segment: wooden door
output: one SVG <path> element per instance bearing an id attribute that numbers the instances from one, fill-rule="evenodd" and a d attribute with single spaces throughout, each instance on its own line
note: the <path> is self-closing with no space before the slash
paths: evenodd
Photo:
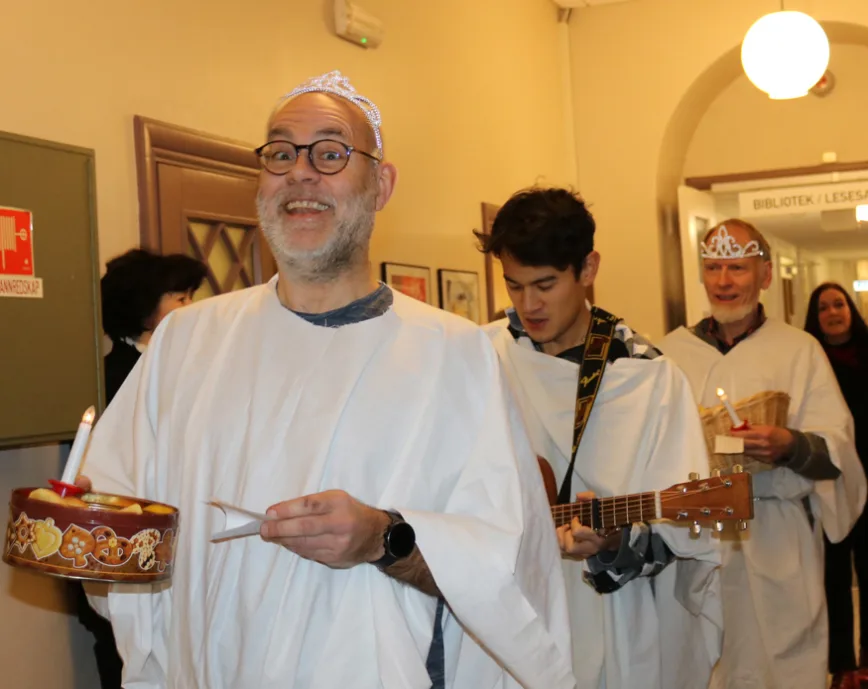
<path id="1" fill-rule="evenodd" d="M 793 324 L 795 309 L 795 300 L 794 296 L 795 292 L 792 277 L 782 277 L 781 284 L 782 285 L 784 313 L 784 319 L 787 324 Z"/>
<path id="2" fill-rule="evenodd" d="M 692 325 L 710 315 L 710 307 L 703 279 L 703 261 L 701 255 L 701 244 L 706 234 L 717 222 L 716 200 L 711 192 L 702 191 L 681 184 L 678 188 L 678 229 L 680 241 L 683 288 L 686 320 L 678 325 Z"/>
<path id="3" fill-rule="evenodd" d="M 276 267 L 267 245 L 258 228 L 255 205 L 258 171 L 258 163 L 250 145 L 142 118 L 135 117 L 141 217 L 141 245 L 161 253 L 185 253 L 203 261 L 207 268 L 207 278 L 194 298 L 199 299 L 265 282 L 274 274 Z"/>

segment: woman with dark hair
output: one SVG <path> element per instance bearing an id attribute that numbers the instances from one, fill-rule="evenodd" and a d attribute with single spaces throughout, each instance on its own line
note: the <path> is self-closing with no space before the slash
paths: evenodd
<path id="1" fill-rule="evenodd" d="M 101 289 L 103 312 L 103 329 L 113 343 L 112 351 L 105 357 L 105 371 L 107 402 L 112 399 L 134 366 L 160 321 L 173 310 L 191 303 L 193 294 L 200 286 L 206 275 L 206 267 L 202 262 L 181 254 L 162 256 L 140 249 L 134 249 L 108 262 L 106 272 L 101 281 Z"/>
<path id="2" fill-rule="evenodd" d="M 105 375 L 107 402 L 111 402 L 147 345 L 153 332 L 161 320 L 172 311 L 191 302 L 193 294 L 200 286 L 206 274 L 206 267 L 198 260 L 179 254 L 162 256 L 140 249 L 134 249 L 109 261 L 106 272 L 101 281 L 102 312 L 103 330 L 112 341 L 112 350 L 105 358 Z M 94 649 L 102 689 L 121 689 L 122 660 L 117 652 L 111 624 L 91 608 L 81 583 L 72 586 L 80 623 L 93 634 L 95 640 Z"/>
<path id="3" fill-rule="evenodd" d="M 842 392 L 854 418 L 856 448 L 864 468 L 868 459 L 868 327 L 847 291 L 839 284 L 827 282 L 817 287 L 810 297 L 805 327 L 822 345 L 831 363 Z M 868 679 L 868 522 L 864 511 L 848 537 L 836 545 L 826 540 L 826 568 L 825 581 L 829 621 L 829 670 L 833 675 L 833 687 L 858 686 L 854 650 L 854 617 L 852 595 L 852 570 L 854 561 L 860 593 L 860 632 L 859 679 Z"/>

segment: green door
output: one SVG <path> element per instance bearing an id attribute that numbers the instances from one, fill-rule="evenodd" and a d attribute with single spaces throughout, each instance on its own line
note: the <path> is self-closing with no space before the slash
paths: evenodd
<path id="1" fill-rule="evenodd" d="M 30 237 L 8 217 L 0 225 L 3 260 L 0 264 L 0 447 L 72 439 L 84 411 L 91 405 L 103 409 L 101 339 L 99 323 L 98 266 L 94 151 L 0 132 L 0 221 L 6 208 L 31 212 L 32 232 Z M 35 285 L 33 278 L 17 279 L 7 273 L 32 249 L 32 274 L 42 281 L 41 297 L 19 286 Z"/>

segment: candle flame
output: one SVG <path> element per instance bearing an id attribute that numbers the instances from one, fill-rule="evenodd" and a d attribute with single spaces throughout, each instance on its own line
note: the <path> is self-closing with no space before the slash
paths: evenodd
<path id="1" fill-rule="evenodd" d="M 718 397 L 722 397 L 725 396 L 725 391 L 721 388 L 717 388 L 717 389 L 716 393 Z"/>
<path id="2" fill-rule="evenodd" d="M 95 408 L 92 406 L 87 409 L 82 418 L 82 423 L 89 424 L 87 425 L 92 425 L 95 418 Z"/>

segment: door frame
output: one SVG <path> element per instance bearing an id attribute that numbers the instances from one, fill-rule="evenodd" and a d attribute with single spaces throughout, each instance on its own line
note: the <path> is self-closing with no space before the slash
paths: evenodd
<path id="1" fill-rule="evenodd" d="M 695 176 L 685 178 L 683 184 L 701 191 L 711 191 L 713 185 L 732 183 L 758 181 L 773 181 L 780 178 L 799 177 L 833 173 L 856 172 L 868 169 L 868 161 L 826 163 L 810 166 L 763 170 L 707 176 Z"/>
<path id="2" fill-rule="evenodd" d="M 490 253 L 484 253 L 484 266 L 486 293 L 486 300 L 487 322 L 492 322 L 496 313 L 495 294 L 495 280 L 493 260 Z M 487 235 L 491 233 L 492 226 L 500 206 L 493 204 L 483 202 L 481 205 L 482 223 L 482 232 Z"/>
<path id="3" fill-rule="evenodd" d="M 92 149 L 8 132 L 0 131 L 0 140 L 41 148 L 79 155 L 83 156 L 86 175 L 87 196 L 89 212 L 87 239 L 88 243 L 89 269 L 84 276 L 93 310 L 93 327 L 88 339 L 92 342 L 92 353 L 95 377 L 96 405 L 98 416 L 106 409 L 104 382 L 104 359 L 103 355 L 102 304 L 100 297 L 100 272 L 96 163 L 96 151 Z M 0 434 L 0 450 L 38 444 L 70 441 L 74 438 L 78 422 L 79 406 L 69 415 L 70 425 L 65 428 L 59 422 L 54 429 L 31 435 L 5 436 Z M 57 356 L 69 355 L 59 343 Z M 55 405 L 64 408 L 68 406 L 61 398 Z M 34 257 L 34 267 L 40 265 Z M 37 224 L 35 231 L 39 232 Z"/>
<path id="4" fill-rule="evenodd" d="M 255 179 L 259 174 L 259 167 L 253 145 L 228 138 L 213 135 L 167 123 L 139 115 L 134 115 L 134 128 L 140 224 L 140 247 L 161 253 L 162 249 L 159 221 L 159 200 L 157 176 L 158 163 L 169 163 L 198 170 L 220 172 Z"/>

